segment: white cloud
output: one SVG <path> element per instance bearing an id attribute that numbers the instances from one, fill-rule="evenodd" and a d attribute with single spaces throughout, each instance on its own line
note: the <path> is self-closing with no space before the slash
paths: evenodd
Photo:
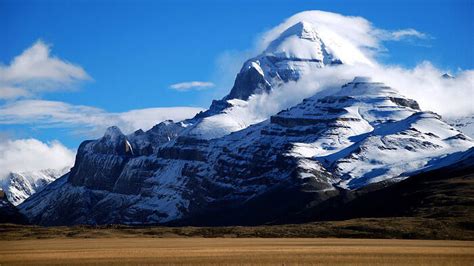
<path id="1" fill-rule="evenodd" d="M 52 169 L 61 169 L 72 166 L 74 162 L 75 153 L 64 146 L 58 141 L 54 141 L 47 143 L 42 142 L 36 139 L 31 138 L 29 139 L 5 140 L 0 141 L 0 181 L 6 177 L 11 172 L 34 171 L 51 168 Z"/>
<path id="2" fill-rule="evenodd" d="M 130 132 L 137 129 L 141 128 L 146 130 L 152 127 L 158 123 L 162 121 L 167 120 L 180 121 L 186 119 L 191 118 L 199 112 L 204 110 L 203 108 L 191 107 L 162 107 L 160 108 L 151 108 L 131 110 L 126 112 L 120 113 L 117 114 L 120 122 L 116 124 L 123 125 L 125 132 Z"/>
<path id="3" fill-rule="evenodd" d="M 332 32 L 344 39 L 361 51 L 364 55 L 372 61 L 382 52 L 387 52 L 383 46 L 383 42 L 388 41 L 401 41 L 407 39 L 424 39 L 428 38 L 428 34 L 420 32 L 411 28 L 392 31 L 384 29 L 378 28 L 365 18 L 356 16 L 346 16 L 335 13 L 323 11 L 313 10 L 298 13 L 288 18 L 282 23 L 263 33 L 257 36 L 255 47 L 249 50 L 243 51 L 226 51 L 221 54 L 216 62 L 217 76 L 223 76 L 228 79 L 219 81 L 219 87 L 232 83 L 236 73 L 232 72 L 230 76 L 222 73 L 221 69 L 240 69 L 244 61 L 259 54 L 265 50 L 271 42 L 287 29 L 297 23 L 303 21 L 316 25 L 316 30 Z"/>
<path id="4" fill-rule="evenodd" d="M 0 106 L 0 125 L 23 124 L 28 124 L 32 126 L 41 127 L 70 128 L 76 133 L 88 136 L 96 137 L 101 135 L 107 127 L 115 125 L 120 127 L 124 132 L 129 133 L 140 128 L 145 130 L 150 128 L 161 121 L 169 119 L 179 121 L 193 116 L 203 109 L 192 107 L 172 107 L 154 108 L 138 109 L 125 112 L 113 113 L 107 112 L 102 109 L 83 105 L 73 105 L 58 101 L 36 100 L 20 100 Z"/>
<path id="5" fill-rule="evenodd" d="M 50 55 L 50 47 L 41 41 L 38 41 L 21 54 L 13 59 L 8 66 L 0 64 L 0 99 L 14 99 L 20 97 L 32 96 L 42 92 L 54 91 L 70 89 L 73 84 L 77 82 L 91 79 L 82 67 L 62 60 L 56 57 Z"/>
<path id="6" fill-rule="evenodd" d="M 130 132 L 139 128 L 146 129 L 150 128 L 158 122 L 169 119 L 176 120 L 182 120 L 191 117 L 203 109 L 190 107 L 151 108 L 134 110 L 120 113 L 110 113 L 95 107 L 80 105 L 73 105 L 58 101 L 19 99 L 35 97 L 42 92 L 64 90 L 71 89 L 77 82 L 91 79 L 87 73 L 79 66 L 50 55 L 50 46 L 38 40 L 35 44 L 13 59 L 8 66 L 0 65 L 0 100 L 9 100 L 0 107 L 0 125 L 27 124 L 33 127 L 42 127 L 69 128 L 75 133 L 90 136 L 98 136 L 103 133 L 106 127 L 114 125 L 121 127 L 124 132 Z M 214 84 L 207 82 L 194 82 L 189 85 L 195 86 L 208 87 Z M 181 84 L 180 89 L 187 89 L 186 84 Z"/>
<path id="7" fill-rule="evenodd" d="M 195 81 L 189 81 L 191 82 L 186 82 L 178 83 L 170 85 L 170 89 L 171 88 L 175 90 L 182 91 L 197 90 L 201 90 L 215 86 L 215 84 L 211 82 Z"/>
<path id="8" fill-rule="evenodd" d="M 418 31 L 414 29 L 403 29 L 405 30 L 400 30 L 388 33 L 390 37 L 388 39 L 396 40 L 396 41 L 400 40 L 404 38 L 408 38 L 412 37 L 422 39 L 424 39 L 428 37 L 428 35 L 424 33 Z"/>
<path id="9" fill-rule="evenodd" d="M 340 89 L 342 85 L 353 80 L 357 76 L 370 76 L 374 82 L 382 82 L 400 92 L 404 96 L 415 100 L 419 103 L 422 110 L 435 112 L 447 118 L 463 117 L 474 114 L 474 70 L 459 71 L 454 79 L 446 79 L 441 77 L 445 72 L 435 67 L 430 62 L 423 62 L 411 70 L 396 66 L 385 66 L 381 65 L 371 66 L 353 66 L 343 65 L 321 69 L 305 76 L 297 82 L 290 82 L 271 92 L 250 97 L 247 104 L 239 112 L 248 116 L 248 120 L 254 123 L 261 121 L 277 113 L 281 110 L 291 107 L 299 103 L 305 98 L 314 96 L 321 97 L 335 92 Z"/>
<path id="10" fill-rule="evenodd" d="M 264 33 L 258 45 L 259 50 L 261 51 L 267 47 L 271 41 L 275 40 L 285 30 L 298 22 L 305 21 L 317 26 L 316 30 L 326 30 L 331 31 L 349 41 L 353 45 L 363 50 L 368 50 L 365 48 L 379 48 L 380 44 L 380 40 L 373 25 L 367 20 L 365 18 L 352 16 L 346 16 L 335 13 L 315 10 L 317 11 L 307 11 L 298 13 L 292 16 L 279 25 Z"/>

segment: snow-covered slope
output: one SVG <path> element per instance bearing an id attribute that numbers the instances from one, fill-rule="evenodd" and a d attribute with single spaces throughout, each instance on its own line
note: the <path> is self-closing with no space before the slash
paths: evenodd
<path id="1" fill-rule="evenodd" d="M 462 132 L 468 136 L 472 138 L 474 138 L 474 115 L 470 115 L 466 116 L 453 118 L 449 118 L 445 119 L 448 123 Z"/>
<path id="2" fill-rule="evenodd" d="M 125 136 L 116 128 L 109 129 L 101 140 L 84 142 L 79 149 L 75 165 L 69 174 L 58 180 L 20 205 L 20 210 L 34 222 L 42 224 L 113 223 L 158 223 L 182 221 L 191 221 L 197 217 L 232 207 L 238 213 L 241 207 L 266 221 L 293 208 L 302 207 L 309 196 L 320 201 L 338 194 L 340 190 L 360 188 L 375 182 L 395 182 L 409 176 L 411 172 L 431 168 L 435 159 L 457 152 L 465 151 L 474 145 L 472 140 L 442 121 L 435 113 L 420 111 L 417 103 L 398 94 L 396 90 L 366 78 L 357 78 L 332 95 L 322 98 L 313 97 L 264 121 L 223 137 L 209 140 L 189 137 L 185 132 L 185 127 L 179 127 L 173 138 L 151 144 L 149 139 L 144 141 L 143 134 L 148 136 L 150 132 Z M 268 202 L 265 206 L 266 214 L 257 208 L 261 202 Z M 177 124 L 169 123 L 160 125 L 164 130 Z M 159 133 L 152 139 L 164 139 Z M 289 203 L 283 199 L 293 198 Z"/>
<path id="3" fill-rule="evenodd" d="M 314 121 L 336 120 L 335 125 L 322 130 L 316 142 L 294 143 L 293 154 L 308 158 L 315 158 L 334 174 L 342 179 L 338 185 L 345 188 L 353 189 L 367 184 L 397 177 L 404 178 L 407 172 L 423 168 L 431 158 L 468 149 L 474 144 L 471 139 L 441 120 L 439 115 L 429 112 L 422 112 L 415 101 L 403 97 L 395 90 L 380 83 L 372 82 L 367 78 L 358 78 L 344 86 L 341 91 L 331 96 L 321 99 L 308 99 L 302 104 L 278 115 L 279 120 L 310 119 Z"/>
<path id="4" fill-rule="evenodd" d="M 69 171 L 69 167 L 61 169 L 46 169 L 37 171 L 19 172 L 14 172 L 10 173 L 7 177 L 2 180 L 2 185 L 1 189 L 4 191 L 6 196 L 11 203 L 16 206 L 35 193 L 39 191 L 44 187 Z"/>

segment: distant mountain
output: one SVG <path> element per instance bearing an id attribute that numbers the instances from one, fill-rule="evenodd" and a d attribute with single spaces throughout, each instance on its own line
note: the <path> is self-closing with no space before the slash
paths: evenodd
<path id="1" fill-rule="evenodd" d="M 352 192 L 375 186 L 387 187 L 416 175 L 459 163 L 474 145 L 473 140 L 445 122 L 435 113 L 421 110 L 417 102 L 402 95 L 396 90 L 367 77 L 357 77 L 331 94 L 324 96 L 316 95 L 270 117 L 257 119 L 243 109 L 251 96 L 280 89 L 283 84 L 301 79 L 306 74 L 342 64 L 373 64 L 363 54 L 343 38 L 309 23 L 302 21 L 285 30 L 258 56 L 246 62 L 239 73 L 229 94 L 222 99 L 214 101 L 208 110 L 181 122 L 166 121 L 145 132 L 140 130 L 126 136 L 116 127 L 109 128 L 101 139 L 84 141 L 79 147 L 74 167 L 68 173 L 29 198 L 19 206 L 20 211 L 33 223 L 45 225 L 100 224 L 118 223 L 133 224 L 179 224 L 183 225 L 250 224 L 272 223 L 319 206 Z"/>
<path id="2" fill-rule="evenodd" d="M 61 169 L 46 169 L 37 171 L 19 172 L 14 172 L 10 173 L 7 177 L 2 180 L 2 187 L 1 187 L 9 201 L 15 206 L 20 204 L 26 199 L 35 193 L 39 191 L 44 187 L 69 171 L 69 167 Z"/>

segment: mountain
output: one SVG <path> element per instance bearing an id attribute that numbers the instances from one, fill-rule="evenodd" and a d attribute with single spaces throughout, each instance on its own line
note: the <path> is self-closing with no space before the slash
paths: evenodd
<path id="1" fill-rule="evenodd" d="M 154 138 L 144 138 L 142 131 L 126 136 L 116 127 L 109 128 L 102 139 L 82 143 L 78 151 L 75 164 L 70 172 L 21 204 L 20 209 L 32 222 L 46 225 L 126 223 L 151 224 L 157 223 L 210 224 L 214 221 L 204 221 L 197 217 L 214 217 L 210 214 L 233 210 L 250 214 L 230 222 L 238 224 L 246 223 L 269 222 L 296 211 L 307 203 L 323 202 L 345 191 L 356 190 L 375 183 L 394 183 L 423 171 L 436 168 L 433 163 L 447 155 L 467 150 L 474 145 L 472 140 L 444 122 L 435 113 L 420 111 L 417 103 L 400 95 L 396 90 L 366 78 L 360 77 L 342 87 L 338 92 L 323 98 L 309 98 L 294 107 L 284 110 L 267 120 L 223 137 L 209 140 L 191 137 L 185 134 L 169 134 L 176 125 L 172 123 L 161 123 L 151 131 L 160 129 Z M 261 202 L 267 203 L 263 208 Z"/>
<path id="2" fill-rule="evenodd" d="M 47 169 L 36 171 L 17 172 L 13 172 L 9 173 L 7 177 L 2 180 L 2 185 L 1 187 L 9 201 L 15 206 L 20 204 L 26 199 L 35 193 L 41 190 L 41 189 L 69 171 L 69 167 L 61 169 Z"/>
<path id="3" fill-rule="evenodd" d="M 109 128 L 101 139 L 84 141 L 78 149 L 74 166 L 69 172 L 20 204 L 19 209 L 32 223 L 46 225 L 99 224 L 123 223 L 128 224 L 162 224 L 185 225 L 254 224 L 270 223 L 301 215 L 353 193 L 374 187 L 388 187 L 414 176 L 461 162 L 474 144 L 473 140 L 443 121 L 440 116 L 432 112 L 421 110 L 417 102 L 402 95 L 396 90 L 367 77 L 356 77 L 350 82 L 324 96 L 317 94 L 270 117 L 255 116 L 247 107 L 252 97 L 277 91 L 285 84 L 299 80 L 306 75 L 324 68 L 346 64 L 350 65 L 373 64 L 360 51 L 338 35 L 309 23 L 302 21 L 281 32 L 261 54 L 245 62 L 229 94 L 222 99 L 214 101 L 208 110 L 200 113 L 193 118 L 179 122 L 165 121 L 145 132 L 140 130 L 126 136 L 116 127 Z M 311 219 L 319 219 L 325 216 L 315 212 Z"/>

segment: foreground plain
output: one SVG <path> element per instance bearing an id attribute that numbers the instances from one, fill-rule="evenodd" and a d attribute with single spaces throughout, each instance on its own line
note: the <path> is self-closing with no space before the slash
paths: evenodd
<path id="1" fill-rule="evenodd" d="M 400 240 L 312 238 L 160 238 L 76 238 L 74 239 L 40 239 L 5 241 L 0 241 L 0 265 L 9 264 L 32 264 L 36 265 L 113 263 L 114 264 L 246 264 L 341 264 L 373 264 L 424 265 L 474 265 L 474 242 L 468 241 Z"/>

